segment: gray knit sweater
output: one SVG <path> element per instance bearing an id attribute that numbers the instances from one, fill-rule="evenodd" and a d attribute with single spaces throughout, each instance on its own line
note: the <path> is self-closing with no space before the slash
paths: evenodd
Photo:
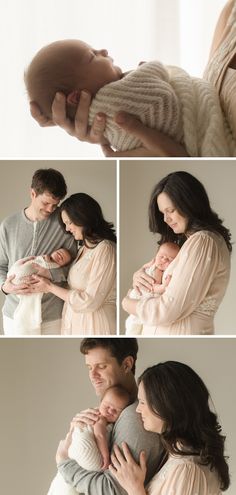
<path id="1" fill-rule="evenodd" d="M 68 249 L 74 258 L 77 250 L 73 237 L 65 233 L 59 223 L 56 210 L 46 219 L 41 221 L 31 222 L 25 215 L 23 210 L 3 220 L 0 227 L 0 285 L 2 285 L 6 279 L 9 268 L 19 259 L 24 257 L 51 253 L 56 249 L 63 247 Z M 48 293 L 43 295 L 42 302 L 42 318 L 43 322 L 53 321 L 61 318 L 63 301 L 52 294 Z M 11 319 L 19 302 L 19 298 L 15 295 L 7 294 L 3 308 L 3 314 Z M 66 281 L 68 270 L 68 266 L 51 270 L 53 281 L 60 284 Z"/>

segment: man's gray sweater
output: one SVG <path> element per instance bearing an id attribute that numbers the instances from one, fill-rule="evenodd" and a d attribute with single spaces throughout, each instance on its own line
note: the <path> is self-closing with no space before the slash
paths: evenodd
<path id="1" fill-rule="evenodd" d="M 63 247 L 69 250 L 74 258 L 77 251 L 76 244 L 71 235 L 65 233 L 59 223 L 57 210 L 55 211 L 45 220 L 33 222 L 27 218 L 23 210 L 4 219 L 0 226 L 0 286 L 5 282 L 9 268 L 19 259 L 29 256 L 34 256 L 45 254 L 50 254 L 56 249 Z M 43 295 L 42 302 L 42 321 L 47 322 L 60 319 L 63 305 L 63 301 L 52 294 L 48 293 Z M 3 308 L 3 314 L 11 319 L 19 302 L 17 295 L 7 294 Z M 63 268 L 51 270 L 52 277 L 53 281 L 60 284 L 66 281 L 68 270 L 68 266 Z"/>

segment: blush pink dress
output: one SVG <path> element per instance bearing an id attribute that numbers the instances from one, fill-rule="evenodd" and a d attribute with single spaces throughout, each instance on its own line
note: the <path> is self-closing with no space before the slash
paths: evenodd
<path id="1" fill-rule="evenodd" d="M 204 466 L 199 463 L 199 458 L 194 456 L 170 456 L 166 463 L 153 478 L 147 487 L 147 494 L 150 495 L 221 495 L 220 484 L 217 474 L 214 470 L 212 472 L 208 466 Z"/>
<path id="2" fill-rule="evenodd" d="M 230 67 L 230 63 L 234 56 L 236 56 L 236 0 L 229 0 L 221 14 L 215 33 L 211 55 L 203 76 L 215 86 L 219 94 L 221 106 L 230 127 L 230 129 L 235 139 L 236 135 L 236 72 L 235 68 Z"/>
<path id="3" fill-rule="evenodd" d="M 229 281 L 230 271 L 230 254 L 222 235 L 207 231 L 201 231 L 193 234 L 189 237 L 181 248 L 178 254 L 168 267 L 165 273 L 171 275 L 170 282 L 163 295 L 157 296 L 151 296 L 137 302 L 136 312 L 143 325 L 142 335 L 158 334 L 163 335 L 214 334 L 214 316 L 225 293 Z"/>
<path id="4" fill-rule="evenodd" d="M 115 259 L 116 247 L 114 243 L 107 240 L 102 240 L 93 250 L 82 246 L 77 258 L 72 265 L 69 271 L 68 277 L 69 293 L 69 300 L 64 305 L 62 317 L 62 334 L 69 335 L 106 335 L 115 334 L 116 330 L 116 264 Z"/>

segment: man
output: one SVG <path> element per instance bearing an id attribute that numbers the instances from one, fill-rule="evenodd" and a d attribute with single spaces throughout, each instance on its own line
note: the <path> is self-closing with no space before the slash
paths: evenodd
<path id="1" fill-rule="evenodd" d="M 130 338 L 87 338 L 82 340 L 80 350 L 85 356 L 85 361 L 88 368 L 90 380 L 98 397 L 102 397 L 107 388 L 116 384 L 120 384 L 126 388 L 133 398 L 134 402 L 123 410 L 113 429 L 111 440 L 111 449 L 115 444 L 120 445 L 124 440 L 127 444 L 138 462 L 140 451 L 145 450 L 147 462 L 147 470 L 146 483 L 150 480 L 156 472 L 161 460 L 163 452 L 158 435 L 144 430 L 140 416 L 136 413 L 137 401 L 137 387 L 134 376 L 138 345 L 136 339 Z M 112 476 L 109 470 L 97 472 L 84 470 L 73 460 L 68 459 L 68 452 L 69 442 L 68 438 L 60 442 L 56 458 L 59 470 L 66 482 L 73 486 L 80 494 L 91 495 L 122 495 L 126 493 Z M 74 422 L 80 425 L 87 424 L 92 424 L 96 421 L 97 413 L 95 409 L 88 409 L 78 414 Z"/>
<path id="2" fill-rule="evenodd" d="M 56 249 L 63 247 L 69 249 L 74 258 L 76 251 L 76 246 L 72 237 L 64 232 L 58 220 L 57 207 L 61 199 L 65 197 L 67 189 L 63 175 L 57 170 L 51 168 L 37 170 L 33 176 L 31 186 L 31 204 L 23 210 L 4 219 L 0 228 L 0 283 L 2 292 L 6 295 L 3 311 L 3 326 L 5 335 L 15 335 L 14 313 L 19 301 L 18 294 L 28 294 L 33 292 L 33 281 L 30 277 L 19 285 L 14 285 L 14 275 L 7 277 L 8 270 L 17 260 L 25 257 L 51 253 Z M 63 301 L 51 294 L 44 294 L 42 300 L 42 315 L 41 334 L 59 334 L 60 332 Z M 61 283 L 66 281 L 68 267 L 51 270 L 50 274 L 54 282 Z M 38 273 L 42 275 L 46 275 L 43 268 L 39 268 Z M 27 328 L 24 333 L 33 334 L 33 329 Z"/>

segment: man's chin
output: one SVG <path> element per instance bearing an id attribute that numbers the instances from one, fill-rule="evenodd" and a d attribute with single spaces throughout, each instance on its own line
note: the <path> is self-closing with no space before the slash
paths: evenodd
<path id="1" fill-rule="evenodd" d="M 103 394 L 105 390 L 105 388 L 103 384 L 96 384 L 98 385 L 93 384 L 94 389 L 97 396 L 99 396 L 103 395 Z"/>

